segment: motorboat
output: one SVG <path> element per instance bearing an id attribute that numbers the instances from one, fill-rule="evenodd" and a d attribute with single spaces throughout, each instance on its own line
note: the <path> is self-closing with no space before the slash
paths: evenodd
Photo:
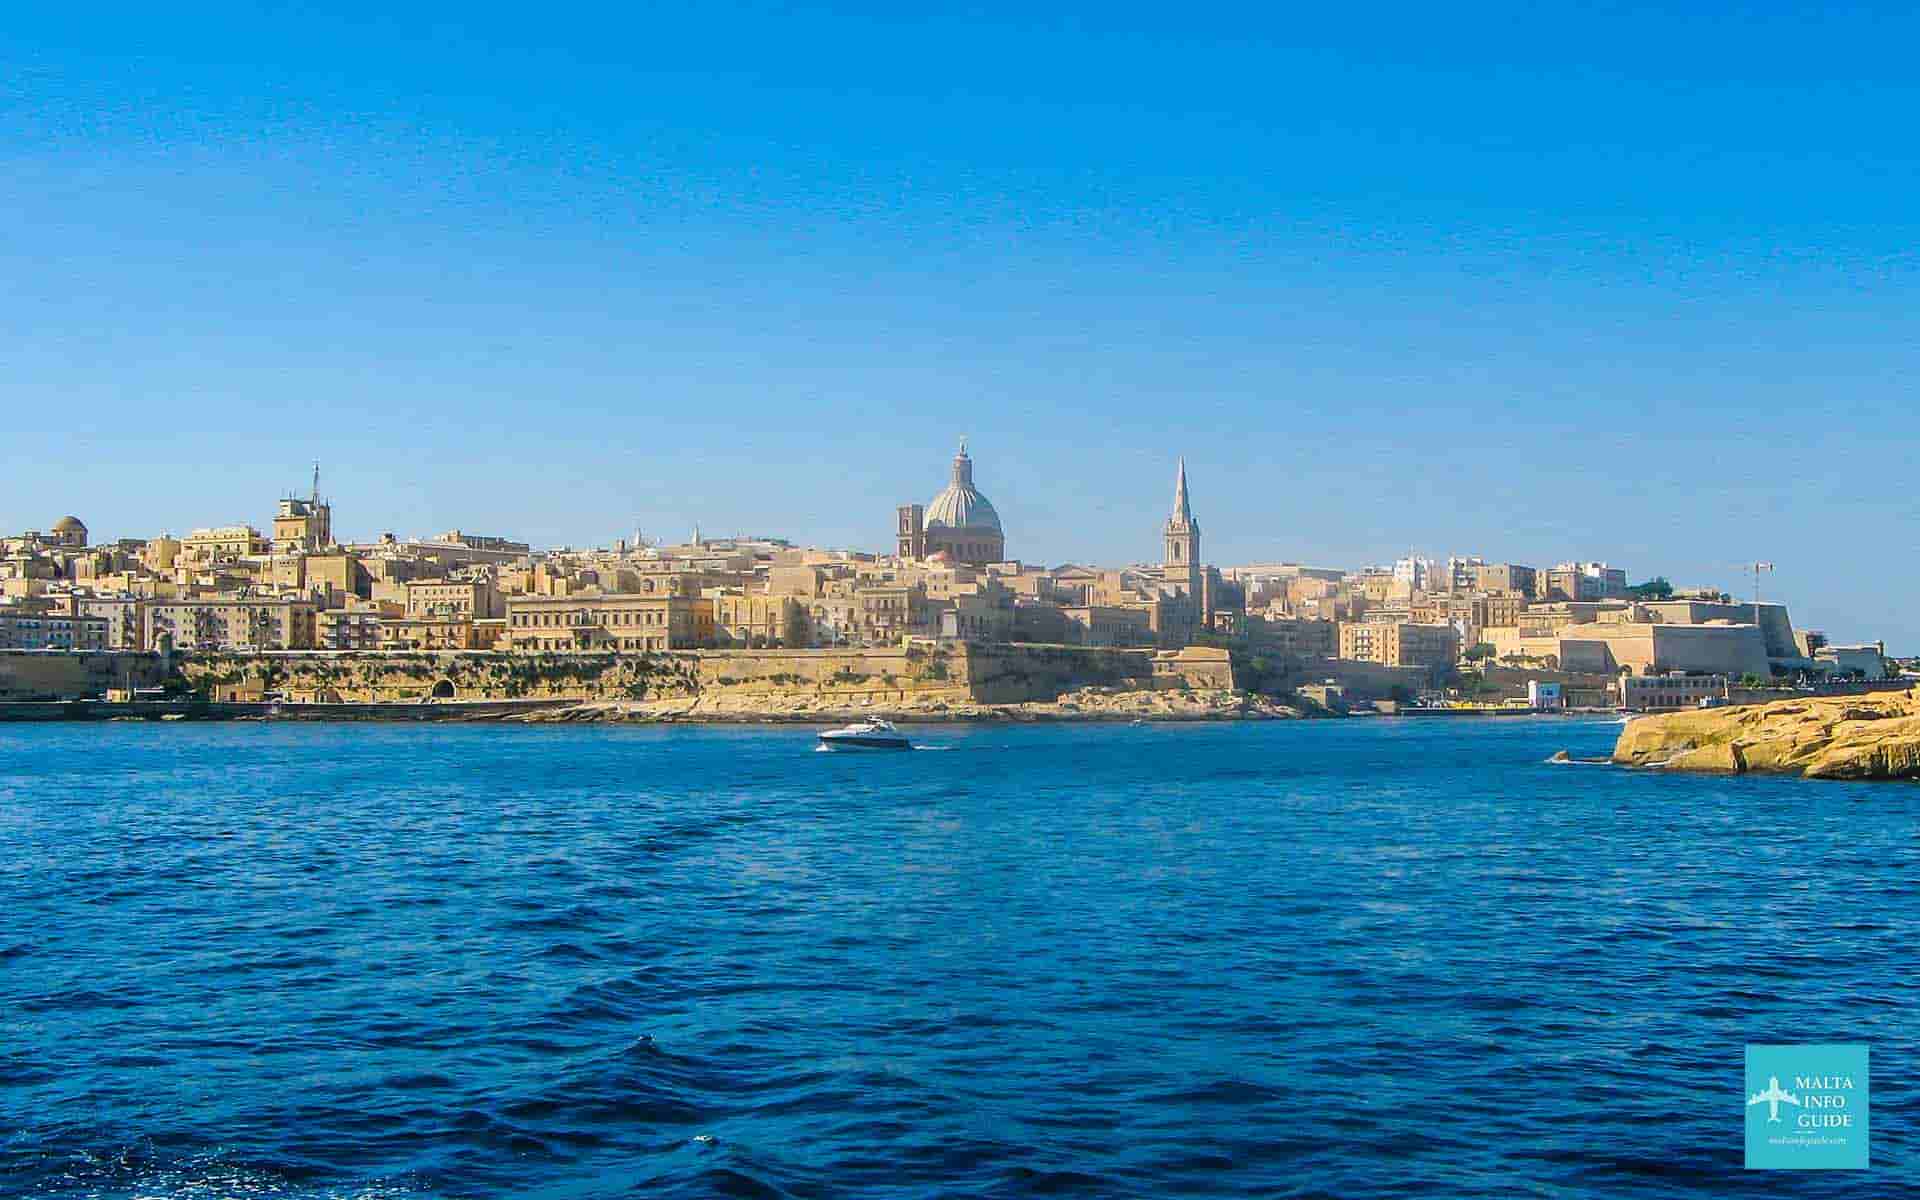
<path id="1" fill-rule="evenodd" d="M 885 719 L 871 718 L 837 729 L 823 731 L 818 735 L 821 746 L 831 749 L 874 750 L 911 750 L 909 739 Z"/>

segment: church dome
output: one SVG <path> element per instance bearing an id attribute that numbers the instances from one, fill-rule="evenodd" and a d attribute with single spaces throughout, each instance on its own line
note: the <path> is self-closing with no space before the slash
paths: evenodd
<path id="1" fill-rule="evenodd" d="M 69 515 L 61 518 L 52 525 L 52 531 L 57 533 L 68 532 L 86 532 L 86 526 L 76 517 Z"/>
<path id="2" fill-rule="evenodd" d="M 1003 533 L 999 517 L 991 502 L 973 487 L 971 461 L 967 455 L 964 440 L 953 462 L 951 482 L 928 504 L 925 515 L 925 527 L 930 530 L 941 528 L 983 530 Z"/>

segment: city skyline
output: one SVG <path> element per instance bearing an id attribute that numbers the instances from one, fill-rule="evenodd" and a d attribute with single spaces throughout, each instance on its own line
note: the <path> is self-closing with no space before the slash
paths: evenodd
<path id="1" fill-rule="evenodd" d="M 355 523 L 351 503 L 337 541 L 370 545 L 389 533 L 403 540 L 431 538 L 448 528 L 530 542 L 535 552 L 611 549 L 618 543 L 633 544 L 635 534 L 643 535 L 650 546 L 686 545 L 697 533 L 712 541 L 742 537 L 783 539 L 799 547 L 885 556 L 892 551 L 884 531 L 857 541 L 835 542 L 813 538 L 774 519 L 730 527 L 693 516 L 677 531 L 670 521 L 650 524 L 639 519 L 625 529 L 594 537 L 544 542 L 511 523 L 496 526 L 464 519 L 450 509 L 435 510 L 445 519 L 415 528 L 398 521 Z M 1305 557 L 1282 550 L 1265 556 L 1222 556 L 1211 551 L 1214 545 L 1240 546 L 1256 540 L 1235 533 L 1219 518 L 1210 521 L 1207 561 L 1224 568 L 1279 562 L 1356 571 L 1392 566 L 1411 557 L 1445 562 L 1451 557 L 1478 557 L 1490 562 L 1523 562 L 1543 568 L 1579 560 L 1609 562 L 1605 555 L 1588 555 L 1569 548 L 1537 557 L 1500 553 L 1498 547 L 1448 545 L 1436 547 L 1409 544 L 1379 557 Z M 1753 561 L 1683 566 L 1677 570 L 1646 568 L 1637 563 L 1622 563 L 1635 583 L 1663 577 L 1677 587 L 1718 587 L 1737 600 L 1754 600 L 1756 585 L 1767 602 L 1788 602 L 1807 612 L 1823 611 L 1818 598 L 1795 597 L 1780 586 L 1780 563 L 1766 562 L 1764 576 L 1756 577 Z M 1018 540 L 1009 544 L 1007 558 L 1046 568 L 1066 564 L 1133 566 L 1157 562 L 1159 545 L 1137 535 L 1142 551 L 1127 557 L 1104 557 L 1091 553 L 1022 554 Z M 96 542 L 125 537 L 182 536 L 191 531 L 229 525 L 264 526 L 259 514 L 197 520 L 181 525 L 128 533 L 100 529 L 96 517 L 71 511 L 85 521 Z M 1152 505 L 1152 500 L 1119 497 L 1096 508 L 1106 515 Z M 1093 543 L 1115 544 L 1127 541 L 1123 533 L 1109 530 Z M 41 526 L 15 521 L 9 527 L 16 530 L 48 527 L 57 518 L 49 517 Z M 1857 638 L 1826 628 L 1839 641 L 1874 640 L 1863 633 Z M 306 495 L 302 490 L 287 487 L 276 493 L 290 498 Z M 331 500 L 335 494 L 329 475 L 322 494 Z M 311 464 L 317 483 L 322 464 Z M 1182 469 L 1185 456 L 1176 456 L 1175 469 Z"/>

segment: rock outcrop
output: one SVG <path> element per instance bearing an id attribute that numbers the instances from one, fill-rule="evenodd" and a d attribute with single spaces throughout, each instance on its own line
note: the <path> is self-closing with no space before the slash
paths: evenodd
<path id="1" fill-rule="evenodd" d="M 1730 773 L 1765 772 L 1831 779 L 1920 779 L 1920 688 L 1909 691 L 1837 697 L 1788 699 L 1759 705 L 1679 712 L 1635 718 L 1623 730 L 1614 749 L 1614 762 L 1629 766 Z"/>

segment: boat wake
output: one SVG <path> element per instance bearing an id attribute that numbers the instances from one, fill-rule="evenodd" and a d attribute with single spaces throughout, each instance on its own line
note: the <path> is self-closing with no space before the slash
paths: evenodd
<path id="1" fill-rule="evenodd" d="M 1543 761 L 1550 765 L 1611 765 L 1613 760 L 1609 757 L 1580 757 L 1572 756 L 1568 751 L 1562 750 L 1555 753 Z"/>

